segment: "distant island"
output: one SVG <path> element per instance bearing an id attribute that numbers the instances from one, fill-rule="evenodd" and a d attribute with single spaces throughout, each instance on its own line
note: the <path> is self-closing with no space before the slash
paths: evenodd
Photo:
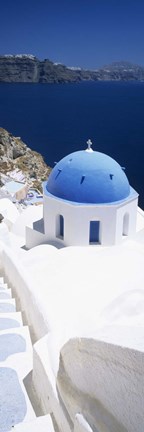
<path id="1" fill-rule="evenodd" d="M 0 82 L 15 83 L 63 83 L 78 82 L 86 80 L 101 81 L 122 81 L 137 80 L 144 81 L 144 67 L 127 62 L 115 62 L 111 64 L 95 70 L 88 70 L 74 67 L 70 67 L 60 64 L 54 63 L 48 59 L 40 60 L 32 55 L 24 54 L 20 54 L 16 55 L 6 55 L 0 56 Z"/>

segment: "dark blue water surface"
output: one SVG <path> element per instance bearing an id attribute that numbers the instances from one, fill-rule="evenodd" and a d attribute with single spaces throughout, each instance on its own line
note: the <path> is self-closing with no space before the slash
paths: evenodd
<path id="1" fill-rule="evenodd" d="M 16 136 L 20 136 L 27 145 L 41 153 L 44 157 L 47 164 L 53 166 L 55 161 L 59 161 L 63 156 L 74 151 L 86 148 L 86 142 L 89 137 L 93 142 L 93 149 L 99 151 L 106 153 L 118 161 L 122 166 L 126 167 L 126 173 L 132 186 L 139 192 L 140 196 L 139 204 L 144 208 L 144 83 L 140 82 L 83 82 L 79 84 L 8 84 L 0 83 L 0 127 L 6 128 L 10 132 Z"/>

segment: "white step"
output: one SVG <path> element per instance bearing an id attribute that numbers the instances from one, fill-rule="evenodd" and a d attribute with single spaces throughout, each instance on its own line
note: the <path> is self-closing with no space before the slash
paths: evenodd
<path id="1" fill-rule="evenodd" d="M 12 298 L 12 294 L 11 289 L 7 289 L 6 291 L 6 289 L 2 289 L 1 291 L 0 289 L 0 299 Z"/>
<path id="2" fill-rule="evenodd" d="M 0 283 L 0 290 L 7 289 L 8 287 L 7 283 Z"/>
<path id="3" fill-rule="evenodd" d="M 12 299 L 11 288 L 10 290 L 0 277 L 0 432 L 9 432 L 15 429 L 15 425 L 20 422 L 33 423 L 36 417 L 35 413 L 24 386 L 25 379 L 32 373 L 33 363 L 33 356 L 32 345 L 28 327 L 23 325 L 21 312 L 16 312 L 16 308 L 15 299 Z"/>
<path id="4" fill-rule="evenodd" d="M 12 427 L 16 424 L 24 421 L 29 422 L 33 421 L 36 417 L 25 389 L 23 382 L 19 373 L 15 368 L 7 367 L 5 363 L 1 363 L 0 370 L 0 431 L 10 431 Z"/>
<path id="5" fill-rule="evenodd" d="M 33 368 L 33 352 L 29 329 L 27 326 L 20 326 L 22 327 L 13 328 L 2 331 L 0 331 L 0 366 L 4 364 L 5 366 L 10 367 L 16 369 L 22 380 L 29 374 L 30 374 Z"/>
<path id="6" fill-rule="evenodd" d="M 14 312 L 10 313 L 0 313 L 0 330 L 4 330 L 6 329 L 18 327 L 23 325 L 21 312 Z"/>
<path id="7" fill-rule="evenodd" d="M 44 415 L 46 416 L 37 417 L 33 422 L 25 423 L 21 423 L 15 426 L 14 431 L 15 432 L 55 432 L 52 420 L 50 415 Z"/>
<path id="8" fill-rule="evenodd" d="M 28 353 L 32 355 L 32 345 L 29 330 L 27 326 L 22 327 L 10 329 L 9 329 L 2 331 L 0 331 L 0 362 L 2 362 L 13 355 L 23 353 Z"/>
<path id="9" fill-rule="evenodd" d="M 16 306 L 15 299 L 3 299 L 5 300 L 0 299 L 0 313 L 3 313 L 16 312 Z"/>

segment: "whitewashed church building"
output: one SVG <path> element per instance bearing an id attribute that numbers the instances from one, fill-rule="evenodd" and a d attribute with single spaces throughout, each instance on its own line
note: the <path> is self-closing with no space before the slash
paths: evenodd
<path id="1" fill-rule="evenodd" d="M 30 248 L 44 242 L 56 244 L 56 242 L 64 246 L 104 245 L 105 246 L 117 244 L 122 241 L 124 236 L 130 237 L 134 235 L 136 228 L 137 205 L 138 201 L 138 194 L 130 185 L 123 169 L 115 160 L 105 154 L 99 152 L 93 151 L 91 147 L 92 143 L 88 139 L 88 149 L 75 152 L 68 155 L 61 160 L 56 164 L 43 188 L 44 201 L 43 208 L 43 220 L 34 224 L 33 228 L 27 228 L 26 233 L 26 246 Z"/>

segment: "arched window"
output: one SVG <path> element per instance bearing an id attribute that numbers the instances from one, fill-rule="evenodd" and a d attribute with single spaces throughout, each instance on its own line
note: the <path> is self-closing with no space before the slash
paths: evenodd
<path id="1" fill-rule="evenodd" d="M 57 238 L 64 239 L 64 217 L 61 215 L 57 215 L 56 222 L 56 236 Z"/>
<path id="2" fill-rule="evenodd" d="M 122 235 L 124 236 L 128 236 L 129 228 L 129 214 L 127 213 L 126 212 L 123 218 L 123 228 Z"/>

